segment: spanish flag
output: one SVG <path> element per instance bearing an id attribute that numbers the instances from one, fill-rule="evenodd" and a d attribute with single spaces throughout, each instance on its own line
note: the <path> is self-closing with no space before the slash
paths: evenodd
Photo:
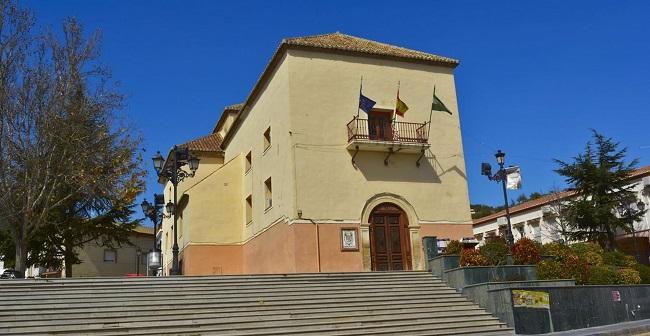
<path id="1" fill-rule="evenodd" d="M 404 115 L 407 111 L 408 110 L 408 106 L 400 99 L 399 94 L 399 90 L 398 88 L 397 95 L 396 105 L 395 112 L 396 114 L 402 117 L 404 117 Z"/>

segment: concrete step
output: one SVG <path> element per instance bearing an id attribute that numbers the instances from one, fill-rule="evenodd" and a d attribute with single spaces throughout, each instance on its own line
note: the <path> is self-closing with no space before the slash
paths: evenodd
<path id="1" fill-rule="evenodd" d="M 492 316 L 426 272 L 377 272 L 373 273 L 342 273 L 195 277 L 22 280 L 0 283 L 0 297 L 13 304 L 0 306 L 0 334 L 5 335 L 206 335 L 450 335 L 474 334 L 493 335 L 512 335 L 512 331 Z"/>
<path id="2" fill-rule="evenodd" d="M 335 283 L 366 282 L 394 282 L 419 281 L 441 282 L 440 279 L 429 277 L 422 274 L 417 275 L 394 277 L 345 277 L 324 277 L 321 279 L 314 277 L 290 278 L 292 277 L 280 278 L 268 278 L 264 277 L 257 279 L 239 279 L 228 276 L 200 278 L 189 277 L 192 279 L 184 280 L 176 280 L 172 277 L 164 277 L 164 279 L 173 279 L 171 280 L 156 280 L 163 279 L 163 277 L 135 278 L 144 280 L 120 281 L 108 281 L 98 278 L 96 280 L 80 282 L 73 279 L 53 281 L 49 279 L 15 279 L 4 281 L 0 290 L 13 288 L 17 289 L 35 286 L 39 288 L 76 287 L 80 288 L 86 286 L 101 287 L 120 286 L 166 286 L 182 284 L 188 286 L 194 284 L 232 284 L 239 285 L 251 283 L 258 284 L 281 283 L 316 283 L 320 284 Z"/>
<path id="3" fill-rule="evenodd" d="M 423 282 L 417 283 L 381 284 L 362 284 L 351 286 L 338 285 L 322 286 L 289 286 L 281 284 L 275 287 L 271 286 L 267 287 L 248 286 L 230 287 L 213 287 L 201 288 L 191 287 L 183 288 L 182 293 L 178 287 L 165 289 L 147 288 L 131 288 L 127 287 L 120 290 L 118 288 L 107 291 L 87 290 L 83 289 L 75 290 L 50 291 L 46 292 L 34 290 L 24 293 L 17 292 L 5 293 L 0 293 L 0 295 L 8 300 L 19 299 L 26 300 L 29 298 L 42 298 L 43 294 L 51 298 L 104 297 L 114 297 L 115 295 L 126 296 L 165 295 L 177 295 L 181 293 L 188 294 L 200 294 L 218 291 L 221 293 L 270 293 L 336 291 L 349 291 L 354 290 L 363 291 L 376 290 L 387 291 L 412 290 L 414 289 L 432 291 L 440 291 L 445 292 L 453 289 L 446 286 Z"/>
<path id="4" fill-rule="evenodd" d="M 6 282 L 6 288 L 13 287 L 27 286 L 37 284 L 43 286 L 60 286 L 87 285 L 98 286 L 111 284 L 115 285 L 136 284 L 192 283 L 223 282 L 245 283 L 246 281 L 265 282 L 274 282 L 279 280 L 288 281 L 317 281 L 322 283 L 329 281 L 358 281 L 378 279 L 382 281 L 389 279 L 440 279 L 428 273 L 423 271 L 406 271 L 402 272 L 387 272 L 333 273 L 307 273 L 285 274 L 241 275 L 207 276 L 182 276 L 160 277 L 140 277 L 128 278 L 120 277 L 82 278 L 14 279 Z"/>
<path id="5" fill-rule="evenodd" d="M 173 297 L 174 304 L 200 303 L 215 303 L 219 302 L 228 303 L 238 302 L 255 303 L 260 305 L 282 301 L 301 302 L 319 300 L 344 300 L 361 298 L 367 300 L 400 300 L 411 296 L 435 298 L 463 298 L 460 294 L 455 292 L 441 293 L 433 293 L 410 291 L 408 292 L 373 292 L 354 294 L 332 292 L 326 293 L 306 293 L 275 295 L 262 293 L 245 295 L 228 295 L 220 296 L 217 292 L 210 295 Z M 22 302 L 12 302 L 12 306 L 0 305 L 0 311 L 10 310 L 84 307 L 86 308 L 111 305 L 126 307 L 132 305 L 140 305 L 145 304 L 153 306 L 163 305 L 169 303 L 170 299 L 165 297 L 154 298 L 146 295 L 138 300 L 129 300 L 123 297 L 88 299 L 74 301 L 60 300 L 51 300 L 47 299 Z"/>
<path id="6" fill-rule="evenodd" d="M 285 309 L 276 308 L 263 310 L 245 309 L 230 310 L 224 309 L 211 309 L 207 310 L 193 309 L 189 312 L 172 309 L 164 310 L 155 310 L 131 312 L 113 312 L 95 313 L 49 314 L 42 312 L 36 321 L 32 315 L 18 315 L 10 322 L 0 322 L 0 328 L 14 326 L 38 326 L 43 324 L 54 325 L 75 324 L 81 321 L 88 323 L 105 323 L 112 322 L 118 319 L 125 322 L 146 321 L 153 319 L 174 319 L 178 318 L 189 319 L 193 317 L 200 318 L 206 317 L 215 318 L 258 316 L 262 313 L 266 316 L 316 317 L 331 314 L 336 315 L 355 314 L 361 311 L 365 314 L 382 314 L 388 312 L 397 314 L 426 312 L 428 313 L 443 312 L 457 314 L 467 312 L 485 312 L 479 307 L 471 304 L 463 305 L 447 305 L 441 306 L 424 303 L 417 304 L 408 302 L 408 303 L 397 304 L 346 306 L 315 307 L 311 306 Z"/>
<path id="7" fill-rule="evenodd" d="M 159 335 L 163 329 L 166 333 L 174 333 L 193 332 L 197 333 L 212 332 L 218 332 L 224 335 L 274 334 L 291 334 L 309 330 L 325 330 L 334 328 L 339 329 L 349 327 L 392 324 L 404 324 L 408 325 L 425 323 L 433 327 L 447 327 L 452 323 L 458 326 L 496 326 L 500 328 L 501 323 L 489 315 L 464 316 L 449 316 L 449 314 L 438 316 L 431 314 L 408 314 L 400 315 L 394 314 L 392 315 L 364 316 L 351 316 L 305 319 L 267 319 L 261 316 L 257 319 L 236 319 L 176 320 L 171 321 L 161 320 L 150 322 L 117 323 L 99 324 L 87 324 L 77 325 L 4 328 L 0 330 L 3 335 L 19 335 L 25 333 L 46 333 L 55 334 L 72 333 L 81 331 L 98 335 L 111 335 L 117 331 L 131 334 L 148 335 Z"/>
<path id="8" fill-rule="evenodd" d="M 77 330 L 79 325 L 83 325 L 85 329 L 101 329 L 115 325 L 126 328 L 137 328 L 148 325 L 156 324 L 160 327 L 190 325 L 214 325 L 218 323 L 228 328 L 236 328 L 240 326 L 256 325 L 260 323 L 274 324 L 292 324 L 316 322 L 322 321 L 332 323 L 367 317 L 368 311 L 344 312 L 330 311 L 325 313 L 312 314 L 253 315 L 224 317 L 217 314 L 212 314 L 203 316 L 190 314 L 181 314 L 161 319 L 157 316 L 142 316 L 139 320 L 131 321 L 122 318 L 119 323 L 103 321 L 94 321 L 90 319 L 82 319 L 70 321 L 49 321 L 49 323 L 23 323 L 0 327 L 0 334 L 5 334 L 12 331 L 43 332 L 62 330 Z M 371 315 L 373 319 L 382 320 L 401 318 L 424 319 L 458 318 L 458 311 L 413 311 L 385 310 L 383 311 L 373 311 Z M 493 319 L 487 312 L 478 309 L 463 312 L 463 317 L 474 319 Z"/>
<path id="9" fill-rule="evenodd" d="M 429 298 L 409 298 L 388 301 L 380 300 L 366 300 L 362 299 L 342 301 L 338 300 L 329 302 L 319 301 L 292 302 L 294 301 L 274 302 L 261 305 L 256 302 L 252 304 L 239 303 L 221 304 L 191 304 L 185 305 L 171 304 L 155 306 L 145 305 L 124 307 L 122 306 L 86 308 L 56 309 L 30 310 L 13 310 L 0 312 L 0 317 L 15 320 L 23 318 L 30 320 L 36 317 L 45 318 L 50 315 L 56 315 L 65 316 L 69 314 L 78 314 L 84 316 L 108 316 L 112 314 L 123 314 L 123 316 L 136 316 L 144 314 L 151 314 L 153 310 L 160 312 L 178 313 L 179 310 L 190 310 L 194 312 L 242 312 L 257 312 L 267 314 L 275 311 L 298 310 L 304 310 L 316 307 L 327 309 L 366 309 L 371 310 L 376 307 L 393 306 L 399 307 L 405 305 L 417 307 L 430 307 L 434 309 L 450 309 L 454 307 L 465 307 L 469 309 L 478 306 L 462 297 L 457 298 L 439 299 L 433 300 Z"/>

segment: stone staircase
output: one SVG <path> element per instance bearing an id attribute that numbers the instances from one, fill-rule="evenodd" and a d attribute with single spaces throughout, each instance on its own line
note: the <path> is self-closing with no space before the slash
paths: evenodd
<path id="1" fill-rule="evenodd" d="M 375 272 L 371 273 L 337 273 L 151 278 L 94 278 L 19 280 L 0 280 L 0 335 L 276 335 L 514 335 L 512 330 L 427 272 Z"/>

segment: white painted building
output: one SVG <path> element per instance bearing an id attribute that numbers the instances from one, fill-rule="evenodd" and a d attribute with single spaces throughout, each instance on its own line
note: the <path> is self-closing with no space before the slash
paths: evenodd
<path id="1" fill-rule="evenodd" d="M 515 241 L 522 237 L 526 237 L 542 243 L 546 243 L 563 239 L 557 232 L 561 225 L 557 215 L 558 205 L 576 193 L 573 191 L 563 191 L 519 204 L 510 208 L 510 216 Z M 501 235 L 505 237 L 507 229 L 507 222 L 504 210 L 494 214 L 473 220 L 473 232 L 476 239 L 483 245 L 487 236 L 494 235 Z M 645 166 L 634 171 L 630 177 L 630 184 L 636 184 L 637 198 L 645 203 L 647 209 L 650 204 L 650 166 Z M 642 220 L 635 223 L 636 235 L 650 237 L 650 211 L 648 211 Z"/>

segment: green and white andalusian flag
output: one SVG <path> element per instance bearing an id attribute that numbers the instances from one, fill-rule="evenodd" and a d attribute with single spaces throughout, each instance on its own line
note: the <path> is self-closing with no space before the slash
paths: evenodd
<path id="1" fill-rule="evenodd" d="M 433 94 L 432 111 L 441 111 L 449 113 L 451 115 L 452 113 L 436 95 L 435 92 L 435 86 L 434 89 Z"/>

